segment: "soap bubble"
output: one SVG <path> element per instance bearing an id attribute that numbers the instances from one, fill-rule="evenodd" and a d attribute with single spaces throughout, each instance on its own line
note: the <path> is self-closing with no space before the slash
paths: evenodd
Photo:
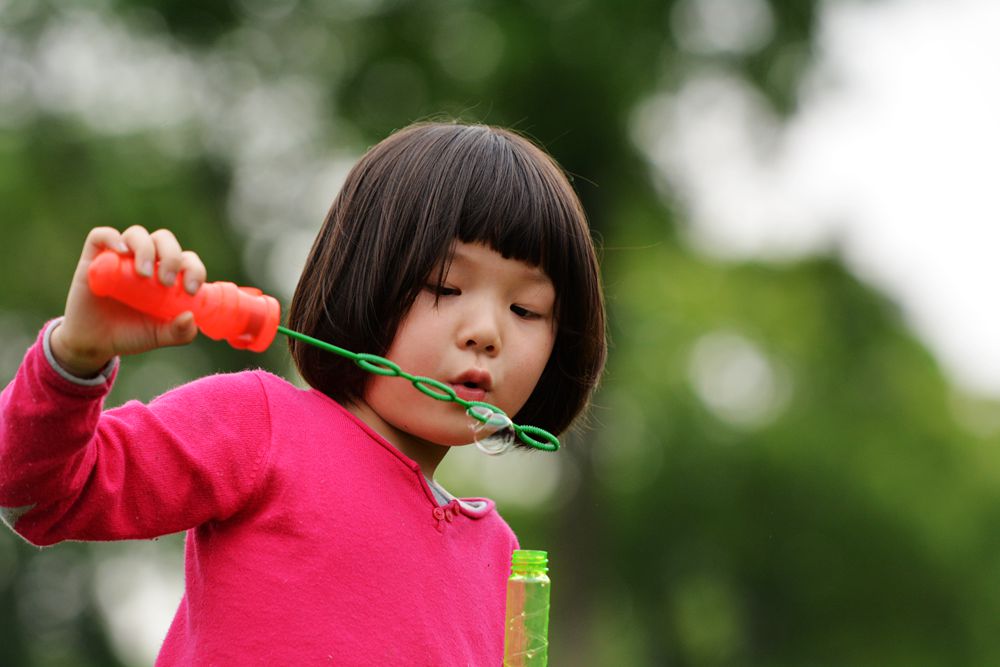
<path id="1" fill-rule="evenodd" d="M 512 421 L 502 412 L 494 410 L 482 405 L 474 405 L 468 408 L 467 413 L 472 419 L 470 426 L 476 446 L 481 451 L 492 456 L 502 455 L 511 449 L 515 445 L 516 435 Z"/>

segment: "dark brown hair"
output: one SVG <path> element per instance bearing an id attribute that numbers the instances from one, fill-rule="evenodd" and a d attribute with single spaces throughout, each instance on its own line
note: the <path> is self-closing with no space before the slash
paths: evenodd
<path id="1" fill-rule="evenodd" d="M 315 241 L 293 297 L 288 316 L 288 327 L 355 351 L 383 355 L 390 346 L 400 323 L 427 280 L 442 280 L 440 272 L 454 241 L 485 244 L 504 256 L 542 267 L 555 286 L 557 332 L 552 354 L 535 389 L 513 421 L 561 433 L 585 407 L 603 369 L 606 352 L 604 306 L 595 251 L 582 207 L 562 170 L 545 152 L 513 131 L 489 126 L 448 123 L 419 123 L 396 132 L 369 150 L 351 170 Z M 363 397 L 367 374 L 346 359 L 291 339 L 290 351 L 300 373 L 310 386 L 343 403 Z"/>

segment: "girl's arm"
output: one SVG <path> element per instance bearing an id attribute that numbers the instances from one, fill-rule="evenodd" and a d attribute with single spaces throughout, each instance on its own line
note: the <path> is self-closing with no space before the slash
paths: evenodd
<path id="1" fill-rule="evenodd" d="M 45 356 L 41 339 L 29 351 L 17 375 L 0 396 L 0 516 L 32 544 L 47 545 L 63 540 L 104 540 L 150 538 L 229 518 L 251 502 L 262 482 L 264 460 L 271 444 L 267 401 L 257 372 L 209 376 L 168 392 L 146 405 L 134 400 L 110 411 L 100 410 L 111 382 L 88 386 L 76 384 L 59 375 Z"/>

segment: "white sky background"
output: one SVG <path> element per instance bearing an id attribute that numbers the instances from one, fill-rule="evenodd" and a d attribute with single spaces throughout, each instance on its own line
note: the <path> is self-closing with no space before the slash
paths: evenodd
<path id="1" fill-rule="evenodd" d="M 970 391 L 1000 396 L 1000 261 L 996 260 L 1000 244 L 1000 38 L 1000 2 L 995 0 L 885 0 L 873 2 L 829 1 L 821 12 L 817 62 L 805 82 L 798 113 L 782 125 L 752 90 L 722 69 L 705 69 L 674 93 L 657 96 L 636 113 L 635 140 L 656 166 L 670 192 L 680 195 L 689 219 L 689 239 L 702 251 L 725 258 L 789 260 L 818 252 L 840 251 L 851 270 L 898 301 L 912 324 L 958 383 Z M 770 33 L 770 12 L 763 0 L 691 0 L 674 15 L 679 40 L 697 53 L 749 50 Z"/>

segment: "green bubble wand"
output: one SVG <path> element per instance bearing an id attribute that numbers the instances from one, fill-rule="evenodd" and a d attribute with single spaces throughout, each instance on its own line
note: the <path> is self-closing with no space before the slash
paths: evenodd
<path id="1" fill-rule="evenodd" d="M 366 353 L 356 353 L 279 325 L 275 331 L 286 336 L 296 339 L 351 360 L 363 370 L 377 375 L 404 378 L 425 395 L 437 400 L 455 403 L 466 409 L 466 413 L 480 424 L 474 428 L 474 434 L 488 434 L 484 440 L 475 439 L 481 450 L 494 455 L 505 452 L 506 448 L 500 450 L 503 433 L 512 431 L 521 442 L 531 447 L 546 451 L 556 451 L 559 447 L 558 438 L 540 427 L 514 424 L 500 408 L 486 402 L 466 400 L 458 396 L 453 388 L 445 383 L 432 378 L 412 375 L 401 369 L 399 365 L 386 358 Z"/>

